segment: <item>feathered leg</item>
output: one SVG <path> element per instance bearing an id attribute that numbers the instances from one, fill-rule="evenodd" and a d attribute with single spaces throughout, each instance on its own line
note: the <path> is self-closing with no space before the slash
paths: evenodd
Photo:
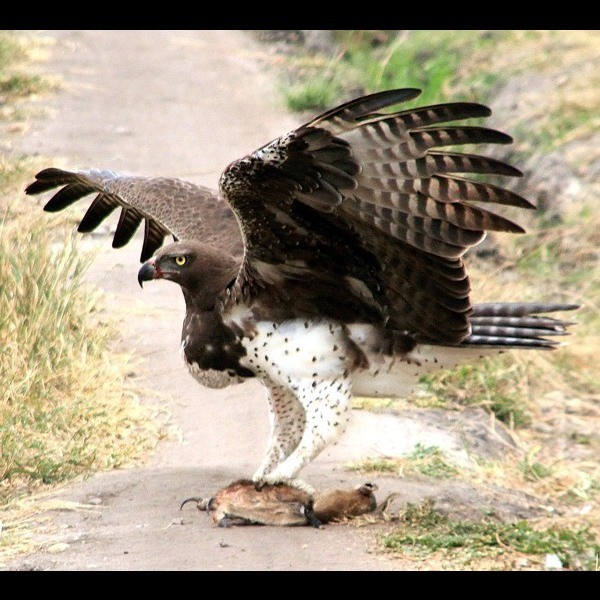
<path id="1" fill-rule="evenodd" d="M 269 406 L 270 410 L 271 434 L 266 454 L 258 469 L 253 476 L 253 481 L 258 482 L 262 481 L 265 475 L 271 471 L 274 467 L 286 459 L 299 444 L 306 426 L 306 414 L 303 406 L 295 395 L 290 389 L 280 385 L 270 384 L 266 381 L 267 385 Z"/>
<path id="2" fill-rule="evenodd" d="M 320 381 L 311 378 L 297 379 L 292 380 L 290 387 L 303 407 L 306 415 L 306 424 L 300 441 L 293 451 L 281 462 L 259 479 L 261 483 L 275 484 L 283 482 L 299 484 L 296 478 L 301 469 L 317 456 L 324 448 L 344 431 L 350 418 L 351 392 L 351 379 L 341 376 L 337 378 Z"/>

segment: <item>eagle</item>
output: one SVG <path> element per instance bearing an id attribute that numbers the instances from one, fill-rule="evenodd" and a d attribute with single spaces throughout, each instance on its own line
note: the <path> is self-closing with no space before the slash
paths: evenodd
<path id="1" fill-rule="evenodd" d="M 491 232 L 524 233 L 524 228 L 488 208 L 492 205 L 531 209 L 535 206 L 516 192 L 489 181 L 489 176 L 514 177 L 523 175 L 517 168 L 486 155 L 455 151 L 457 145 L 510 144 L 513 139 L 505 133 L 463 121 L 488 117 L 491 109 L 475 102 L 452 102 L 399 110 L 397 105 L 415 99 L 421 90 L 405 87 L 362 96 L 327 111 L 233 163 L 221 173 L 217 191 L 176 178 L 132 176 L 99 169 L 76 171 L 47 168 L 26 188 L 27 195 L 55 191 L 43 209 L 56 212 L 91 194 L 96 194 L 77 230 L 89 233 L 117 208 L 121 210 L 112 245 L 121 248 L 145 222 L 138 283 L 164 279 L 180 285 L 186 303 L 180 347 L 184 362 L 201 384 L 218 387 L 256 376 L 266 387 L 272 427 L 264 458 L 252 476 L 255 486 L 290 484 L 309 491 L 314 489 L 299 478 L 299 472 L 342 433 L 350 419 L 352 396 L 405 396 L 422 375 L 513 348 L 548 350 L 560 345 L 554 336 L 566 335 L 569 323 L 547 313 L 575 310 L 576 304 L 532 302 L 473 303 L 464 254 Z"/>

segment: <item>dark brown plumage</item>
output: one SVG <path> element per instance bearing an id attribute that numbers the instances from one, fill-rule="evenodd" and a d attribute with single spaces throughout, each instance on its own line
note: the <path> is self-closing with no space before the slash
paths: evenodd
<path id="1" fill-rule="evenodd" d="M 125 245 L 143 219 L 145 232 L 139 281 L 167 278 L 182 286 L 187 308 L 182 335 L 182 352 L 191 371 L 201 382 L 212 384 L 215 372 L 234 379 L 258 376 L 268 388 L 273 428 L 266 455 L 252 479 L 263 486 L 294 481 L 299 471 L 342 431 L 348 420 L 351 395 L 404 395 L 420 375 L 508 348 L 550 349 L 558 344 L 550 337 L 564 335 L 569 323 L 540 314 L 577 308 L 574 304 L 514 303 L 474 304 L 463 255 L 490 231 L 521 233 L 523 228 L 488 208 L 494 205 L 533 208 L 526 199 L 503 187 L 487 183 L 481 176 L 519 177 L 517 168 L 482 155 L 442 150 L 448 145 L 512 142 L 509 135 L 480 126 L 450 124 L 464 119 L 488 117 L 490 110 L 480 104 L 459 102 L 392 112 L 380 112 L 419 95 L 416 89 L 398 89 L 359 98 L 331 110 L 230 165 L 223 171 L 217 192 L 175 179 L 131 177 L 97 170 L 74 173 L 50 168 L 39 173 L 26 192 L 33 195 L 63 186 L 46 205 L 46 210 L 61 210 L 87 194 L 98 194 L 80 225 L 80 231 L 90 231 L 118 206 L 122 212 L 112 245 Z M 177 242 L 161 247 L 166 234 L 172 234 Z"/>

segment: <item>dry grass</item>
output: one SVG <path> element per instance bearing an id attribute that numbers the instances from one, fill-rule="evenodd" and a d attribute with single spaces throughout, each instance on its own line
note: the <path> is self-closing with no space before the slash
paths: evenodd
<path id="1" fill-rule="evenodd" d="M 140 404 L 136 381 L 130 377 L 136 366 L 131 356 L 117 353 L 112 348 L 116 334 L 115 323 L 106 320 L 101 310 L 103 295 L 83 284 L 82 277 L 89 259 L 82 255 L 73 239 L 67 239 L 64 245 L 52 246 L 48 232 L 48 220 L 41 215 L 32 213 L 3 223 L 1 227 L 0 256 L 0 274 L 3 284 L 0 291 L 0 386 L 3 390 L 0 414 L 0 502 L 4 524 L 0 546 L 0 557 L 5 557 L 25 542 L 20 531 L 26 531 L 28 520 L 19 509 L 24 498 L 75 477 L 88 475 L 98 470 L 124 467 L 143 460 L 152 450 L 163 433 L 159 418 L 159 410 Z M 9 526 L 16 522 L 20 527 Z"/>
<path id="2" fill-rule="evenodd" d="M 17 552 L 29 549 L 33 539 L 30 525 L 39 524 L 40 507 L 28 501 L 30 497 L 62 482 L 100 470 L 125 467 L 139 462 L 149 454 L 163 435 L 164 413 L 140 403 L 138 385 L 133 376 L 137 364 L 130 355 L 115 352 L 116 323 L 106 319 L 102 311 L 103 294 L 83 283 L 83 275 L 91 259 L 80 251 L 74 238 L 68 236 L 61 244 L 52 244 L 52 222 L 34 206 L 16 209 L 7 209 L 0 230 L 0 384 L 3 392 L 0 410 L 0 520 L 3 524 L 0 539 L 0 563 Z M 12 171 L 10 183 L 23 190 L 25 180 Z"/>
<path id="3" fill-rule="evenodd" d="M 136 366 L 132 356 L 113 351 L 117 323 L 107 319 L 102 310 L 103 297 L 100 291 L 84 284 L 83 276 L 92 257 L 82 252 L 73 236 L 65 235 L 65 216 L 49 219 L 23 191 L 32 176 L 47 160 L 2 156 L 0 167 L 0 390 L 0 565 L 17 554 L 34 550 L 39 542 L 39 531 L 48 525 L 46 493 L 61 483 L 99 470 L 125 467 L 143 461 L 164 434 L 165 413 L 158 408 L 140 404 L 138 384 L 133 376 Z M 39 56 L 40 44 L 25 48 L 5 32 L 0 35 L 0 80 L 11 84 L 3 86 L 3 101 L 13 108 L 20 99 L 47 87 L 43 81 L 30 88 L 16 86 L 16 80 L 32 82 L 18 71 L 20 61 Z M 18 116 L 16 111 L 6 109 L 1 116 L 8 119 Z"/>
<path id="4" fill-rule="evenodd" d="M 49 47 L 52 43 L 51 39 L 35 34 L 18 34 L 10 31 L 0 30 L 0 122 L 5 121 L 9 122 L 14 130 L 22 129 L 22 121 L 27 118 L 27 111 L 22 109 L 22 101 L 31 99 L 34 95 L 53 91 L 60 87 L 60 82 L 50 78 L 42 78 L 36 75 L 32 75 L 29 68 L 32 62 L 43 61 L 48 55 Z"/>

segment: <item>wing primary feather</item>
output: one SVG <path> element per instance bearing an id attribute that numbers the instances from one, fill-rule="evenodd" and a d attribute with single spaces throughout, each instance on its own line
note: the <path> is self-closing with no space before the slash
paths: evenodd
<path id="1" fill-rule="evenodd" d="M 155 221 L 149 219 L 145 219 L 144 240 L 140 258 L 140 262 L 144 262 L 150 258 L 162 245 L 166 236 L 167 236 L 169 232 Z"/>
<path id="2" fill-rule="evenodd" d="M 414 99 L 421 94 L 421 90 L 414 88 L 404 88 L 379 92 L 358 98 L 352 100 L 321 114 L 309 123 L 310 126 L 320 126 L 325 122 L 334 120 L 348 123 L 354 126 L 358 120 L 366 115 L 370 116 L 374 111 Z"/>
<path id="3" fill-rule="evenodd" d="M 74 176 L 75 174 L 56 168 L 46 168 L 36 174 L 36 178 L 35 181 L 28 185 L 25 190 L 26 194 L 31 195 L 42 193 L 58 186 L 70 183 L 73 183 Z"/>
<path id="4" fill-rule="evenodd" d="M 418 149 L 422 152 L 434 147 L 445 146 L 450 145 L 486 143 L 501 144 L 509 144 L 513 142 L 513 138 L 505 133 L 492 129 L 482 127 L 466 126 L 448 126 L 441 128 L 423 128 L 410 131 L 410 136 Z"/>
<path id="5" fill-rule="evenodd" d="M 448 172 L 467 173 L 493 174 L 514 177 L 522 177 L 523 173 L 515 167 L 501 161 L 492 158 L 470 154 L 455 154 L 443 152 L 429 151 L 426 158 L 437 168 L 436 173 L 444 173 Z"/>
<path id="6" fill-rule="evenodd" d="M 496 231 L 505 231 L 519 233 L 524 231 L 519 225 L 503 217 L 485 209 L 457 202 L 453 203 L 438 202 L 421 194 L 398 194 L 390 192 L 379 192 L 359 187 L 352 200 L 345 203 L 348 210 L 362 217 L 376 216 L 390 223 L 405 222 L 407 215 L 445 222 L 465 230 L 476 231 L 479 237 L 485 230 Z"/>
<path id="7" fill-rule="evenodd" d="M 83 233 L 88 233 L 94 231 L 100 224 L 104 220 L 117 208 L 118 204 L 107 195 L 102 193 L 98 194 L 87 210 L 78 227 L 78 232 Z"/>
<path id="8" fill-rule="evenodd" d="M 90 187 L 78 182 L 74 183 L 70 183 L 60 190 L 45 204 L 44 209 L 47 212 L 57 212 L 71 205 L 81 198 L 95 191 Z"/>
<path id="9" fill-rule="evenodd" d="M 127 244 L 132 238 L 142 221 L 142 216 L 137 211 L 123 207 L 120 216 L 114 236 L 112 244 L 113 248 L 120 248 Z"/>
<path id="10" fill-rule="evenodd" d="M 395 120 L 401 122 L 406 127 L 412 130 L 441 122 L 445 122 L 469 118 L 479 118 L 491 116 L 491 109 L 484 105 L 478 103 L 460 102 L 453 102 L 442 104 L 434 105 L 402 111 L 389 116 Z"/>
<path id="11" fill-rule="evenodd" d="M 413 191 L 420 191 L 434 199 L 444 202 L 456 202 L 460 200 L 486 202 L 532 209 L 537 208 L 530 201 L 511 191 L 486 182 L 478 182 L 456 175 L 442 175 L 436 174 L 430 178 L 420 181 L 416 185 L 407 181 L 406 189 Z"/>

